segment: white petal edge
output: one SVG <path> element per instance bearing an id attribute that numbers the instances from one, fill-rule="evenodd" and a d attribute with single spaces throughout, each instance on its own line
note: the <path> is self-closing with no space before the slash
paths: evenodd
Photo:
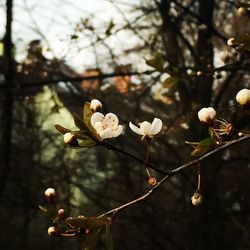
<path id="1" fill-rule="evenodd" d="M 111 129 L 111 127 L 110 129 L 109 127 L 105 129 L 100 132 L 99 134 L 102 140 L 109 138 L 112 138 L 113 137 L 113 133 Z"/>
<path id="2" fill-rule="evenodd" d="M 118 125 L 116 129 L 113 129 L 112 134 L 113 132 L 113 137 L 117 137 L 121 134 L 123 130 L 123 126 L 122 125 Z"/>
<path id="3" fill-rule="evenodd" d="M 91 117 L 91 124 L 94 128 L 95 127 L 95 123 L 99 122 L 103 122 L 102 121 L 104 117 L 104 115 L 102 113 L 98 112 L 94 113 Z"/>
<path id="4" fill-rule="evenodd" d="M 161 130 L 162 128 L 162 124 L 163 126 L 161 119 L 157 118 L 154 118 L 153 122 L 152 123 L 151 130 L 151 134 L 154 135 L 158 134 Z"/>
<path id="5" fill-rule="evenodd" d="M 129 122 L 129 126 L 131 130 L 137 134 L 142 135 L 144 134 L 142 132 L 141 129 L 136 126 L 131 122 Z"/>

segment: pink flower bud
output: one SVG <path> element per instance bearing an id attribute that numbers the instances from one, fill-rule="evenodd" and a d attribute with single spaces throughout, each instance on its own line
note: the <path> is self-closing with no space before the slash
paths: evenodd
<path id="1" fill-rule="evenodd" d="M 65 210 L 63 209 L 59 209 L 58 212 L 58 216 L 60 219 L 64 219 L 65 217 Z"/>

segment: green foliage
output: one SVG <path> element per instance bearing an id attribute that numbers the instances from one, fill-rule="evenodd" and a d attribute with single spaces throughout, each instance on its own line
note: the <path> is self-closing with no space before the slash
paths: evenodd
<path id="1" fill-rule="evenodd" d="M 104 233 L 105 242 L 105 246 L 107 250 L 112 250 L 113 248 L 112 238 L 110 232 L 110 219 L 106 217 L 100 217 L 102 218 L 94 217 L 85 217 L 83 218 L 74 218 L 66 219 L 65 222 L 74 228 L 80 228 L 85 230 L 89 230 L 90 231 L 86 234 L 84 242 L 82 246 L 82 250 L 94 250 L 99 240 L 103 234 Z"/>
<path id="2" fill-rule="evenodd" d="M 174 76 L 169 76 L 171 77 L 168 77 L 161 83 L 163 88 L 170 88 L 177 84 L 178 83 L 180 79 L 179 78 Z"/>
<path id="3" fill-rule="evenodd" d="M 88 217 L 80 218 L 76 217 L 78 218 L 72 218 L 66 219 L 66 222 L 73 227 L 81 228 L 83 229 L 96 230 L 103 227 L 108 223 L 109 223 L 109 219 L 107 218 Z"/>
<path id="4" fill-rule="evenodd" d="M 105 244 L 106 250 L 113 250 L 113 243 L 111 234 L 109 225 L 107 224 L 106 223 L 105 236 Z"/>
<path id="5" fill-rule="evenodd" d="M 211 138 L 205 138 L 194 146 L 194 144 L 193 143 L 194 149 L 191 153 L 192 156 L 198 157 L 206 153 L 216 147 L 217 145 L 215 140 Z"/>
<path id="6" fill-rule="evenodd" d="M 41 205 L 39 205 L 39 209 L 41 210 L 42 214 L 51 219 L 55 218 L 57 213 L 57 211 L 53 208 L 48 208 Z"/>
<path id="7" fill-rule="evenodd" d="M 159 53 L 156 53 L 153 58 L 149 59 L 146 59 L 146 63 L 147 65 L 152 67 L 156 69 L 157 71 L 162 72 L 164 71 L 164 61 L 165 63 L 163 55 Z"/>
<path id="8" fill-rule="evenodd" d="M 70 133 L 74 135 L 76 140 L 72 143 L 68 144 L 68 146 L 77 149 L 77 148 L 88 147 L 92 147 L 96 145 L 98 140 L 99 140 L 99 136 L 94 129 L 91 124 L 91 116 L 93 115 L 93 111 L 90 108 L 90 103 L 86 102 L 84 106 L 83 113 L 83 119 L 76 114 L 74 113 L 72 114 L 74 121 L 76 127 L 80 129 L 79 131 L 72 131 L 60 125 L 56 124 L 55 127 L 58 131 L 62 134 Z M 78 140 L 82 141 L 80 142 L 76 141 Z"/>
<path id="9" fill-rule="evenodd" d="M 84 130 L 88 128 L 84 122 L 83 119 L 80 118 L 77 114 L 73 113 L 72 113 L 74 120 L 74 122 L 76 126 L 77 127 L 81 130 Z"/>
<path id="10" fill-rule="evenodd" d="M 84 106 L 83 112 L 83 116 L 84 122 L 86 126 L 93 136 L 98 139 L 99 137 L 99 136 L 96 132 L 92 125 L 91 124 L 91 118 L 94 112 L 90 109 L 90 103 L 88 102 L 86 102 Z"/>
<path id="11" fill-rule="evenodd" d="M 63 127 L 63 126 L 56 124 L 55 127 L 60 133 L 64 135 L 65 134 L 69 132 L 70 132 L 70 130 L 66 128 Z"/>
<path id="12" fill-rule="evenodd" d="M 99 230 L 93 231 L 87 235 L 86 234 L 85 239 L 82 245 L 82 250 L 93 250 L 95 249 L 97 244 L 99 240 L 101 235 L 102 229 L 97 229 Z"/>

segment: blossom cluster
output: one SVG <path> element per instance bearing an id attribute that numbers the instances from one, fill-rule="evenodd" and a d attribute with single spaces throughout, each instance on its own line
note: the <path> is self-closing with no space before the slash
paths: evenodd
<path id="1" fill-rule="evenodd" d="M 91 119 L 91 124 L 94 128 L 101 139 L 102 140 L 119 136 L 122 132 L 123 130 L 123 126 L 119 125 L 119 121 L 118 117 L 114 114 L 113 113 L 109 113 L 105 115 L 99 112 L 95 112 L 92 116 Z M 147 121 L 143 121 L 142 123 L 139 123 L 139 127 L 135 126 L 132 122 L 129 123 L 129 127 L 130 127 L 132 131 L 142 136 L 142 140 L 146 137 L 152 138 L 152 137 L 160 132 L 162 128 L 162 121 L 158 118 L 154 118 L 153 122 L 151 123 Z M 94 112 L 98 109 L 97 108 L 102 108 L 102 105 L 100 101 L 96 99 L 95 99 L 91 101 L 90 106 Z"/>

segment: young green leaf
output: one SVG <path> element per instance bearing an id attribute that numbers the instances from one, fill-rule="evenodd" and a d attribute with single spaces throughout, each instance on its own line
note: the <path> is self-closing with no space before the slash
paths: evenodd
<path id="1" fill-rule="evenodd" d="M 69 132 L 70 132 L 70 130 L 66 128 L 63 127 L 63 126 L 56 124 L 55 127 L 60 133 L 64 135 L 65 134 Z"/>
<path id="2" fill-rule="evenodd" d="M 179 78 L 174 76 L 169 76 L 171 77 L 167 77 L 162 83 L 162 87 L 165 88 L 170 88 L 176 84 L 177 84 L 177 83 L 179 80 Z"/>
<path id="3" fill-rule="evenodd" d="M 154 68 L 158 71 L 163 72 L 164 70 L 164 59 L 162 54 L 158 53 L 156 53 L 154 57 L 150 59 L 147 60 L 146 58 L 146 64 Z"/>
<path id="4" fill-rule="evenodd" d="M 77 127 L 81 130 L 86 130 L 87 128 L 84 122 L 77 114 L 73 113 L 72 112 L 73 119 L 74 117 L 74 122 L 76 126 Z"/>
<path id="5" fill-rule="evenodd" d="M 83 114 L 83 118 L 84 122 L 88 129 L 92 132 L 94 131 L 95 133 L 95 131 L 91 124 L 91 118 L 94 112 L 90 109 L 90 103 L 88 102 L 86 102 L 84 106 Z"/>
<path id="6" fill-rule="evenodd" d="M 105 246 L 106 250 L 113 250 L 113 242 L 110 230 L 110 226 L 107 224 L 106 223 L 105 236 Z"/>
<path id="7" fill-rule="evenodd" d="M 95 230 L 103 227 L 109 222 L 108 219 L 104 218 L 90 217 L 86 217 L 82 218 L 74 218 L 66 219 L 66 222 L 73 227 L 86 229 Z"/>
<path id="8" fill-rule="evenodd" d="M 80 147 L 92 147 L 96 145 L 96 141 L 95 141 L 91 139 L 88 139 L 84 140 L 81 142 L 79 144 Z"/>
<path id="9" fill-rule="evenodd" d="M 199 142 L 199 143 L 191 153 L 192 156 L 194 156 L 198 157 L 204 154 L 217 146 L 216 141 L 214 139 L 210 138 L 207 138 L 203 140 Z"/>
<path id="10" fill-rule="evenodd" d="M 44 216 L 51 218 L 49 219 L 55 218 L 57 213 L 55 209 L 45 207 L 41 205 L 39 205 L 39 209 L 41 210 L 42 214 L 46 215 Z"/>
<path id="11" fill-rule="evenodd" d="M 97 229 L 97 230 L 90 232 L 87 236 L 86 234 L 85 239 L 82 245 L 82 250 L 93 250 L 95 249 L 98 242 L 100 238 L 101 234 L 101 233 L 103 229 Z"/>

